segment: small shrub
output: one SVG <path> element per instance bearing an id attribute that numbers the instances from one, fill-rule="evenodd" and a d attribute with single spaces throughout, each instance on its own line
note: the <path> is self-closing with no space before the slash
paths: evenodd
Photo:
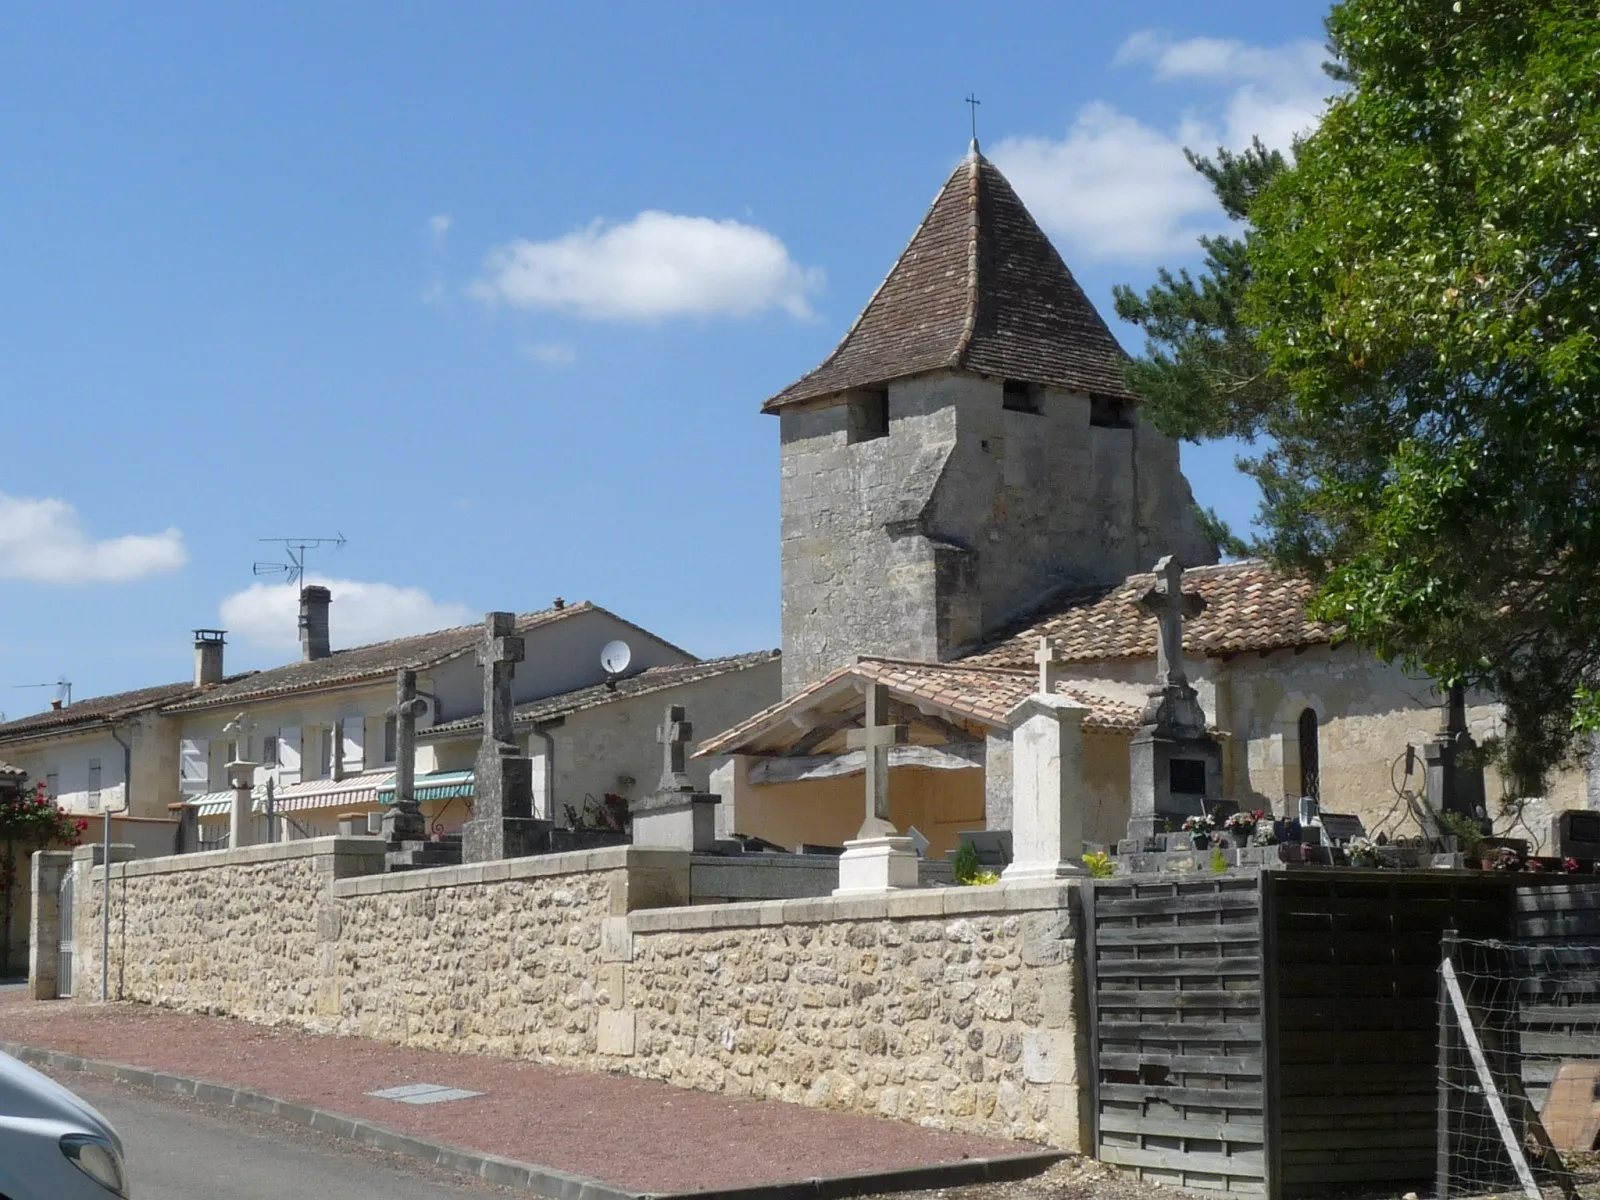
<path id="1" fill-rule="evenodd" d="M 1097 879 L 1112 878 L 1115 874 L 1115 863 L 1109 854 L 1105 852 L 1087 852 L 1082 857 L 1082 861 L 1090 876 Z"/>
<path id="2" fill-rule="evenodd" d="M 1227 872 L 1228 868 L 1227 858 L 1221 847 L 1212 849 L 1210 863 L 1211 871 L 1215 874 L 1222 874 Z"/>
<path id="3" fill-rule="evenodd" d="M 952 874 L 957 883 L 968 885 L 977 882 L 977 876 L 985 873 L 974 845 L 969 842 L 962 842 L 952 860 Z"/>

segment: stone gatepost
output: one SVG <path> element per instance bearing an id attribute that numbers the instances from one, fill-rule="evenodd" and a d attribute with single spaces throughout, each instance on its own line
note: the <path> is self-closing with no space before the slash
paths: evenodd
<path id="1" fill-rule="evenodd" d="M 41 850 L 32 854 L 31 907 L 29 934 L 29 997 L 34 1000 L 57 999 L 59 994 L 60 943 L 63 939 L 59 910 L 61 885 L 72 867 L 73 855 L 72 850 L 56 851 Z"/>
<path id="2" fill-rule="evenodd" d="M 1012 732 L 1012 861 L 1001 874 L 1006 881 L 1062 878 L 1086 874 L 1082 864 L 1084 808 L 1083 743 L 1082 721 L 1089 709 L 1066 696 L 1040 693 L 1028 697 L 1007 715 Z"/>

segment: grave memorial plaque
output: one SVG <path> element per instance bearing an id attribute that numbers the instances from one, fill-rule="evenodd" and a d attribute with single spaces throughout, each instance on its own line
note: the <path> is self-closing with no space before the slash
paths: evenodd
<path id="1" fill-rule="evenodd" d="M 1585 810 L 1566 810 L 1551 819 L 1551 842 L 1555 856 L 1565 858 L 1569 857 L 1586 860 L 1600 859 L 1600 812 Z"/>
<path id="2" fill-rule="evenodd" d="M 1358 816 L 1323 812 L 1319 815 L 1320 825 L 1327 843 L 1334 845 L 1345 844 L 1355 838 L 1362 838 L 1366 836 L 1365 827 Z"/>
<path id="3" fill-rule="evenodd" d="M 1202 760 L 1180 758 L 1169 761 L 1169 789 L 1172 793 L 1191 794 L 1204 796 L 1206 789 L 1206 763 Z"/>

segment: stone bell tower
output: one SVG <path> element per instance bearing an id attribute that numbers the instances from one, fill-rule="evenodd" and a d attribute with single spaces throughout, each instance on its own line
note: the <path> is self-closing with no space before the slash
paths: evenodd
<path id="1" fill-rule="evenodd" d="M 971 153 L 946 182 L 910 243 L 838 347 L 820 366 L 763 405 L 781 419 L 783 666 L 786 695 L 863 653 L 939 662 L 958 657 L 1068 586 L 1119 581 L 1167 553 L 1192 566 L 1217 561 L 1217 551 L 1202 532 L 1174 442 L 1144 423 L 1120 372 L 1125 353 L 1003 175 L 972 143 Z"/>

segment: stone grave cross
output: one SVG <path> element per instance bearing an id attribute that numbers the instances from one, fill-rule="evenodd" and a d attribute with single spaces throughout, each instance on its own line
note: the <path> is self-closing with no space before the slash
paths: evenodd
<path id="1" fill-rule="evenodd" d="M 426 826 L 419 803 L 415 797 L 415 759 L 416 721 L 428 708 L 428 703 L 417 695 L 415 670 L 403 668 L 396 673 L 396 705 L 388 711 L 396 718 L 395 749 L 394 798 L 390 810 L 384 814 L 384 832 L 391 842 L 418 840 L 426 836 Z"/>
<path id="2" fill-rule="evenodd" d="M 664 748 L 663 769 L 657 792 L 693 792 L 693 786 L 686 773 L 686 748 L 692 738 L 693 724 L 685 719 L 685 707 L 678 705 L 668 706 L 665 721 L 658 731 L 658 740 Z"/>
<path id="3" fill-rule="evenodd" d="M 850 749 L 863 749 L 866 754 L 866 816 L 856 839 L 891 837 L 898 833 L 890 818 L 889 775 L 889 758 L 891 747 L 905 743 L 908 736 L 908 726 L 888 724 L 889 690 L 883 684 L 871 683 L 866 686 L 864 701 L 864 728 L 847 731 L 846 744 Z"/>
<path id="4" fill-rule="evenodd" d="M 1185 619 L 1197 616 L 1205 609 L 1205 600 L 1196 593 L 1185 593 L 1182 589 L 1183 568 L 1172 555 L 1160 559 L 1155 568 L 1156 584 L 1138 599 L 1138 606 L 1145 612 L 1156 616 L 1160 626 L 1157 647 L 1157 685 L 1162 688 L 1186 688 L 1188 683 L 1183 663 L 1183 627 Z"/>
<path id="5" fill-rule="evenodd" d="M 1062 675 L 1062 668 L 1065 658 L 1060 649 L 1047 638 L 1041 637 L 1034 659 L 1039 668 L 1039 692 L 1048 695 L 1055 694 Z"/>
<path id="6" fill-rule="evenodd" d="M 516 621 L 513 613 L 495 612 L 486 615 L 482 643 L 477 654 L 477 662 L 483 669 L 483 686 L 484 742 L 514 745 L 512 680 L 516 663 L 524 659 L 525 639 L 515 633 Z"/>

